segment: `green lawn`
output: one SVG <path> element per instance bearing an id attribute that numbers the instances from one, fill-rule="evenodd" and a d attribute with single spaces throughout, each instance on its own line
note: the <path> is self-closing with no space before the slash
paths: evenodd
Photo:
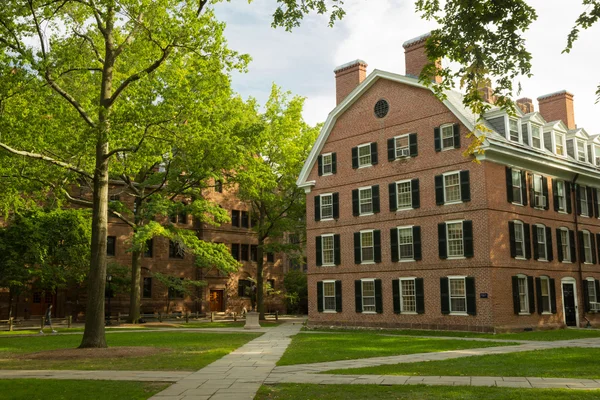
<path id="1" fill-rule="evenodd" d="M 158 392 L 163 390 L 170 385 L 163 383 L 115 381 L 52 380 L 42 379 L 9 379 L 0 381 L 0 399 L 21 400 L 117 400 L 125 399 L 132 400 L 145 400 Z"/>
<path id="2" fill-rule="evenodd" d="M 288 365 L 375 357 L 444 351 L 462 349 L 503 346 L 510 345 L 515 343 L 454 340 L 396 336 L 387 336 L 361 331 L 362 332 L 299 334 L 293 337 L 290 345 L 277 365 Z"/>
<path id="3" fill-rule="evenodd" d="M 559 378 L 563 377 L 589 379 L 600 379 L 600 348 L 560 348 L 559 349 L 539 350 L 516 353 L 466 357 L 441 361 L 435 361 L 389 365 L 364 368 L 344 369 L 329 371 L 325 373 L 360 375 L 399 375 L 408 376 L 413 375 L 436 376 L 498 376 L 521 377 L 540 377 Z"/>
<path id="4" fill-rule="evenodd" d="M 531 399 L 542 400 L 586 400 L 599 399 L 600 391 L 583 391 L 563 389 L 529 389 L 486 387 L 452 386 L 431 386 L 417 385 L 395 386 L 360 385 L 327 385 L 305 384 L 279 384 L 271 386 L 261 386 L 254 400 L 312 400 L 316 399 L 337 400 L 359 399 L 380 400 L 431 400 L 435 399 L 446 400 L 527 400 Z"/>
<path id="5" fill-rule="evenodd" d="M 28 335 L 39 335 L 39 327 L 34 329 L 26 329 L 10 331 L 0 331 L 0 336 Z M 143 325 L 138 327 L 129 327 L 125 328 L 113 327 L 106 327 L 106 332 L 117 331 L 121 331 L 144 330 L 145 328 Z M 65 328 L 55 327 L 55 330 L 59 333 L 82 333 L 84 330 L 84 328 Z M 47 326 L 44 330 L 44 334 L 49 335 L 51 334 L 51 330 Z"/>
<path id="6" fill-rule="evenodd" d="M 41 336 L 5 338 L 0 339 L 0 369 L 58 369 L 109 370 L 197 370 L 222 357 L 237 348 L 260 335 L 255 333 L 223 333 L 219 334 L 196 332 L 171 332 L 149 332 L 121 333 L 107 336 L 108 346 L 147 346 L 172 349 L 170 351 L 148 356 L 124 358 L 96 359 L 90 358 L 75 360 L 54 360 L 50 358 L 42 360 L 29 360 L 17 359 L 10 357 L 15 355 L 40 351 L 65 348 L 76 348 L 80 343 L 81 335 L 51 335 Z"/>

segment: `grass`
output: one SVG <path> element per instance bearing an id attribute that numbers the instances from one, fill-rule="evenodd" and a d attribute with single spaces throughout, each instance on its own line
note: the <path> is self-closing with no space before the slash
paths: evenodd
<path id="1" fill-rule="evenodd" d="M 48 399 L 57 400 L 118 400 L 122 399 L 135 400 L 145 400 L 170 385 L 163 383 L 115 381 L 50 380 L 42 379 L 11 379 L 9 380 L 0 380 L 0 399 L 23 400 L 44 400 Z"/>
<path id="2" fill-rule="evenodd" d="M 600 329 L 559 329 L 557 330 L 547 330 L 497 334 L 455 331 L 414 330 L 386 330 L 370 331 L 374 333 L 413 336 L 453 337 L 466 338 L 480 338 L 496 340 L 520 340 L 543 341 L 553 341 L 595 338 L 600 337 Z M 344 329 L 319 329 L 313 331 L 322 332 L 347 332 L 350 330 Z"/>
<path id="3" fill-rule="evenodd" d="M 277 365 L 288 365 L 375 357 L 444 351 L 462 349 L 503 346 L 514 344 L 509 343 L 439 339 L 378 335 L 371 332 L 351 332 L 331 334 L 300 334 L 293 337 L 290 345 Z"/>
<path id="4" fill-rule="evenodd" d="M 598 363 L 600 352 L 600 348 L 560 348 L 556 349 L 539 350 L 515 353 L 466 357 L 441 361 L 433 361 L 413 363 L 407 363 L 363 368 L 343 369 L 327 371 L 328 374 L 374 375 L 398 375 L 409 376 L 414 375 L 437 376 L 496 376 L 529 377 L 568 378 L 595 379 L 600 378 L 600 370 Z"/>
<path id="5" fill-rule="evenodd" d="M 411 400 L 415 399 L 424 400 L 442 399 L 447 400 L 524 400 L 528 399 L 545 400 L 587 400 L 598 399 L 600 391 L 583 391 L 563 389 L 530 389 L 487 387 L 453 386 L 429 386 L 419 385 L 387 386 L 365 385 L 327 385 L 305 384 L 280 384 L 271 386 L 261 386 L 254 400 L 312 400 L 316 399 L 339 400 L 357 399 L 384 400 L 394 399 L 399 400 Z"/>
<path id="6" fill-rule="evenodd" d="M 53 360 L 49 357 L 43 360 L 21 360 L 10 357 L 15 355 L 54 349 L 75 348 L 80 344 L 81 336 L 77 335 L 54 335 L 6 338 L 0 340 L 0 369 L 64 369 L 99 370 L 197 370 L 213 362 L 260 335 L 251 333 L 222 333 L 217 335 L 213 333 L 191 332 L 137 332 L 129 334 L 123 333 L 112 335 L 107 335 L 108 346 L 149 346 L 168 349 L 172 351 L 141 357 L 98 359 L 90 358 L 75 360 Z"/>

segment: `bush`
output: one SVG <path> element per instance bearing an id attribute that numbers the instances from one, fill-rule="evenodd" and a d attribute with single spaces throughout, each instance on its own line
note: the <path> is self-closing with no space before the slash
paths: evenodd
<path id="1" fill-rule="evenodd" d="M 308 299 L 307 278 L 306 274 L 299 270 L 291 270 L 284 276 L 284 284 L 286 291 L 286 306 L 288 314 L 308 314 Z"/>

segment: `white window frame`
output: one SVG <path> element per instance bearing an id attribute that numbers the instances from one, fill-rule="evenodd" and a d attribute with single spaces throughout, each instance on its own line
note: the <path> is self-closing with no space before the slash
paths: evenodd
<path id="1" fill-rule="evenodd" d="M 374 236 L 374 230 L 361 230 L 360 233 L 360 238 L 361 260 L 361 264 L 374 264 L 375 262 L 375 257 Z M 363 246 L 363 234 L 367 234 L 370 233 L 371 235 L 372 242 L 371 246 L 373 259 L 371 260 L 364 260 L 363 251 L 363 249 L 369 247 L 367 246 Z"/>
<path id="2" fill-rule="evenodd" d="M 600 167 L 600 146 L 598 145 L 593 145 L 593 152 L 594 160 L 590 160 L 595 166 Z M 592 162 L 593 161 L 595 162 Z"/>
<path id="3" fill-rule="evenodd" d="M 448 276 L 448 287 L 449 305 L 450 315 L 468 315 L 467 301 L 466 282 L 466 276 Z M 452 296 L 452 280 L 462 280 L 464 291 L 464 296 Z M 458 299 L 463 298 L 464 300 L 465 311 L 453 311 L 452 306 L 452 299 L 454 298 Z"/>
<path id="4" fill-rule="evenodd" d="M 373 209 L 373 189 L 372 185 L 367 187 L 363 187 L 358 189 L 358 194 L 359 212 L 359 216 L 373 215 L 374 214 Z M 371 193 L 370 201 L 371 207 L 371 211 L 365 212 L 363 212 L 362 207 L 361 196 L 361 192 L 365 191 L 370 189 Z"/>
<path id="5" fill-rule="evenodd" d="M 588 286 L 588 300 L 590 304 L 590 311 L 596 312 L 600 311 L 600 306 L 598 300 L 598 293 L 596 293 L 595 280 L 595 278 L 591 277 L 589 277 L 585 279 Z M 592 299 L 592 288 L 593 290 L 593 302 Z"/>
<path id="6" fill-rule="evenodd" d="M 399 135 L 394 137 L 394 155 L 395 159 L 409 158 L 410 156 L 410 139 L 409 134 L 402 134 L 404 135 Z M 399 147 L 398 144 L 398 140 L 405 138 L 406 138 L 407 142 L 406 146 L 403 146 Z M 404 155 L 400 154 L 399 156 L 398 151 L 400 150 L 403 152 L 402 150 L 406 150 Z"/>
<path id="7" fill-rule="evenodd" d="M 541 283 L 541 290 L 540 297 L 542 297 L 542 314 L 551 314 L 552 312 L 552 305 L 550 283 L 550 278 L 547 276 L 542 276 L 540 277 Z M 548 310 L 545 309 L 544 298 L 547 297 L 548 303 L 547 302 L 548 308 Z M 547 295 L 545 297 L 543 288 L 545 287 L 547 291 Z"/>
<path id="8" fill-rule="evenodd" d="M 333 173 L 333 160 L 332 153 L 331 152 L 329 153 L 322 154 L 322 176 L 332 175 Z M 325 170 L 328 165 L 330 170 L 331 171 L 327 172 Z M 326 163 L 326 157 L 329 157 L 329 163 Z"/>
<path id="9" fill-rule="evenodd" d="M 522 193 L 523 195 L 522 184 L 522 177 L 523 171 L 522 171 L 518 169 L 512 169 L 511 176 L 511 184 L 513 192 L 513 204 L 522 205 L 523 205 L 523 198 Z M 515 188 L 517 188 L 518 187 L 519 198 L 519 202 L 515 200 Z M 518 185 L 519 186 L 515 186 L 515 173 L 519 174 L 518 175 Z"/>
<path id="10" fill-rule="evenodd" d="M 333 220 L 334 216 L 333 209 L 333 193 L 326 193 L 320 195 L 320 203 L 319 201 L 320 207 L 320 216 L 321 216 L 320 220 L 322 221 Z M 324 217 L 324 204 L 323 199 L 329 197 L 331 201 L 330 205 L 329 205 L 331 209 L 331 216 L 327 217 Z"/>
<path id="11" fill-rule="evenodd" d="M 368 167 L 372 166 L 371 147 L 371 143 L 366 143 L 368 144 L 364 144 L 357 146 L 358 164 L 358 168 L 361 168 Z M 368 152 L 369 162 L 364 164 L 361 163 L 361 154 L 360 153 L 362 148 L 368 148 Z M 362 156 L 362 157 L 366 157 L 367 156 Z"/>
<path id="12" fill-rule="evenodd" d="M 399 285 L 400 305 L 400 309 L 402 314 L 417 314 L 416 293 L 416 277 L 406 277 L 404 278 L 399 278 Z M 406 295 L 403 290 L 402 282 L 408 282 L 412 282 L 413 288 L 413 293 L 411 296 L 410 294 Z M 412 297 L 412 301 L 414 305 L 414 310 L 407 310 L 404 302 L 405 298 Z"/>
<path id="13" fill-rule="evenodd" d="M 582 139 L 577 139 L 575 140 L 576 144 L 575 159 L 580 162 L 587 162 L 587 153 L 585 143 Z M 583 154 L 583 160 L 580 159 L 580 156 L 582 152 Z"/>
<path id="14" fill-rule="evenodd" d="M 561 235 L 561 242 L 563 257 L 563 262 L 566 263 L 570 263 L 572 259 L 572 256 L 570 252 L 571 246 L 569 232 L 568 228 L 560 227 L 562 228 L 559 228 Z M 565 233 L 564 238 L 563 237 L 563 233 Z M 566 241 L 564 240 L 566 237 Z"/>
<path id="15" fill-rule="evenodd" d="M 397 227 L 397 231 L 398 241 L 396 244 L 398 248 L 398 258 L 399 262 L 408 262 L 415 261 L 414 256 L 414 244 L 413 225 L 409 225 L 411 226 L 401 226 Z M 402 258 L 401 245 L 401 239 L 400 230 L 410 230 L 411 234 L 411 247 L 412 257 L 410 258 Z"/>
<path id="16" fill-rule="evenodd" d="M 531 311 L 529 308 L 529 289 L 528 285 L 527 276 L 522 274 L 517 274 L 518 283 L 519 301 L 519 315 L 530 315 Z M 521 280 L 525 280 L 524 281 L 523 289 L 524 287 L 524 293 L 521 292 Z M 523 306 L 522 301 L 524 301 L 524 307 Z M 524 296 L 524 300 L 523 300 L 522 296 Z"/>
<path id="17" fill-rule="evenodd" d="M 323 234 L 325 235 L 321 235 L 321 254 L 322 266 L 334 266 L 335 264 L 335 243 L 334 234 Z M 331 250 L 327 250 L 327 251 L 331 251 L 331 262 L 326 262 L 325 251 L 326 251 L 325 246 L 325 241 L 326 237 L 327 239 L 331 238 Z"/>
<path id="18" fill-rule="evenodd" d="M 322 303 L 324 313 L 336 313 L 337 308 L 336 299 L 336 287 L 335 280 L 324 280 L 323 282 L 322 280 L 323 286 L 323 305 Z M 326 291 L 326 284 L 331 284 L 333 287 L 333 296 L 327 296 L 325 295 Z M 333 299 L 333 309 L 330 309 L 326 308 L 326 298 L 330 298 L 332 297 Z"/>
<path id="19" fill-rule="evenodd" d="M 533 174 L 534 197 L 535 198 L 531 200 L 534 201 L 534 208 L 539 209 L 544 209 L 544 207 L 542 206 L 537 206 L 536 203 L 536 198 L 540 197 L 545 199 L 545 203 L 547 204 L 548 200 L 545 195 L 544 197 L 543 190 L 543 179 L 542 175 L 537 174 Z M 539 192 L 536 188 L 536 185 L 539 189 Z"/>
<path id="20" fill-rule="evenodd" d="M 408 210 L 413 209 L 412 204 L 412 180 L 408 179 L 409 180 L 403 180 L 395 182 L 396 186 L 396 203 L 397 207 L 396 211 Z M 410 202 L 411 203 L 407 206 L 400 206 L 400 201 L 399 197 L 400 193 L 399 188 L 398 186 L 402 184 L 406 184 L 407 182 L 409 186 Z"/>
<path id="21" fill-rule="evenodd" d="M 554 153 L 559 156 L 562 157 L 566 157 L 566 135 L 563 133 L 556 131 L 552 131 L 553 138 L 554 142 Z M 562 149 L 562 154 L 559 154 L 558 149 L 559 145 Z M 560 146 L 558 143 L 559 138 L 560 140 Z"/>
<path id="22" fill-rule="evenodd" d="M 452 124 L 445 124 L 440 126 L 440 146 L 442 151 L 453 149 L 455 148 L 454 137 L 454 125 Z M 452 138 L 452 145 L 450 146 L 444 146 L 444 132 L 448 127 L 450 131 L 450 136 L 447 136 L 446 139 Z"/>
<path id="23" fill-rule="evenodd" d="M 376 298 L 375 279 L 369 278 L 365 278 L 367 279 L 361 279 L 361 297 L 362 309 L 362 313 L 367 314 L 375 314 L 376 312 Z M 364 293 L 364 283 L 367 282 L 372 283 L 373 287 L 373 295 L 371 296 L 365 296 Z M 372 306 L 368 306 L 373 308 L 371 309 L 373 310 L 365 310 L 365 298 L 372 298 L 373 302 Z"/>
<path id="24" fill-rule="evenodd" d="M 591 234 L 589 231 L 585 230 L 582 231 L 583 236 L 584 256 L 584 264 L 592 264 L 593 260 Z"/>
<path id="25" fill-rule="evenodd" d="M 515 259 L 522 259 L 522 260 L 526 259 L 525 239 L 524 226 L 523 222 L 519 220 L 514 220 L 515 238 L 516 255 Z M 517 242 L 517 232 L 519 232 L 521 236 L 521 240 Z M 522 255 L 518 255 L 518 251 L 519 247 L 520 247 Z"/>
<path id="26" fill-rule="evenodd" d="M 535 228 L 537 231 L 540 227 L 541 228 L 543 232 L 543 241 L 540 241 L 540 235 L 538 230 L 537 232 L 537 241 L 536 246 L 538 246 L 538 261 L 548 261 L 547 246 L 546 230 L 546 226 L 542 224 L 534 224 Z M 542 256 L 539 252 L 539 247 L 541 243 L 543 244 L 543 248 L 544 252 L 543 257 Z"/>
<path id="27" fill-rule="evenodd" d="M 465 245 L 464 240 L 464 223 L 463 225 L 464 220 L 456 220 L 450 221 L 445 222 L 446 234 L 446 249 L 447 259 L 465 259 L 464 252 Z M 449 225 L 455 224 L 459 224 L 459 222 L 461 226 L 462 238 L 461 237 L 462 245 L 462 255 L 450 255 L 450 244 L 449 229 Z M 457 241 L 459 239 L 451 239 Z"/>
<path id="28" fill-rule="evenodd" d="M 530 140 L 529 142 L 531 147 L 534 148 L 541 150 L 544 148 L 543 137 L 543 130 L 541 125 L 530 123 L 530 128 L 529 126 L 530 132 Z M 539 138 L 540 146 L 538 147 L 534 146 L 534 139 L 535 137 L 533 133 L 536 128 L 539 135 L 538 140 Z"/>
<path id="29" fill-rule="evenodd" d="M 462 171 L 454 171 L 450 172 L 447 172 L 442 174 L 443 186 L 444 202 L 445 206 L 447 203 L 448 205 L 462 203 L 461 183 L 460 172 Z M 458 185 L 459 199 L 457 200 L 453 200 L 451 201 L 447 200 L 446 191 L 446 177 L 452 175 L 457 175 L 458 177 Z"/>
<path id="30" fill-rule="evenodd" d="M 557 196 L 559 200 L 558 205 L 558 212 L 562 213 L 566 213 L 566 189 L 565 182 L 562 180 L 557 180 Z M 562 190 L 562 197 L 560 194 Z"/>
<path id="31" fill-rule="evenodd" d="M 578 187 L 580 199 L 580 203 L 581 215 L 579 216 L 585 217 L 589 217 L 590 213 L 590 204 L 588 203 L 587 194 L 587 186 L 585 186 L 579 185 Z M 584 210 L 584 204 L 585 206 L 585 213 Z M 582 196 L 582 192 L 583 190 L 583 194 Z"/>
<path id="32" fill-rule="evenodd" d="M 507 115 L 506 122 L 506 127 L 507 139 L 512 142 L 517 143 L 522 143 L 521 124 L 520 124 L 518 119 L 509 117 Z M 511 133 L 510 125 L 511 121 L 514 121 L 517 126 L 517 140 L 513 140 Z"/>

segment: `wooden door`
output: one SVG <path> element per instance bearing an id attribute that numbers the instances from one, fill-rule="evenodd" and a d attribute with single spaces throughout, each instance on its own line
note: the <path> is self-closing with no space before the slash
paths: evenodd
<path id="1" fill-rule="evenodd" d="M 210 311 L 213 312 L 222 312 L 223 310 L 223 290 L 210 290 Z"/>
<path id="2" fill-rule="evenodd" d="M 35 315 L 37 316 L 44 315 L 49 305 L 51 304 L 53 305 L 52 316 L 55 317 L 56 306 L 55 302 L 57 298 L 52 293 L 48 291 L 44 292 L 40 291 L 34 291 L 32 295 L 32 301 L 31 306 L 30 315 Z"/>
<path id="3" fill-rule="evenodd" d="M 577 324 L 576 308 L 574 292 L 574 284 L 570 283 L 563 283 L 562 286 L 563 291 L 564 307 L 565 322 L 567 326 L 576 326 Z"/>

